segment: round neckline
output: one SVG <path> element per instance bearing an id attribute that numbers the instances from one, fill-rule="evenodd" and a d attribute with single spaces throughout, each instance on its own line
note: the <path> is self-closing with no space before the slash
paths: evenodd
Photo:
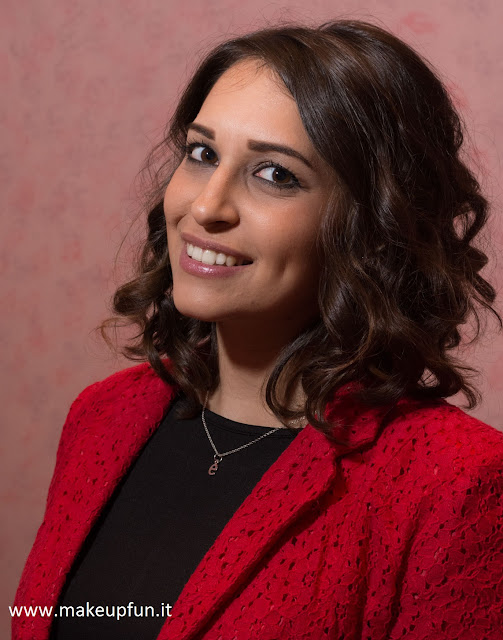
<path id="1" fill-rule="evenodd" d="M 221 430 L 230 431 L 243 434 L 256 436 L 266 432 L 274 427 L 259 425 L 251 425 L 232 420 L 218 414 L 206 408 L 205 411 L 205 417 L 206 421 L 211 423 L 212 426 Z M 304 429 L 298 429 L 297 432 L 293 432 L 285 427 L 278 429 L 270 434 L 267 438 L 286 437 L 293 439 Z M 199 415 L 199 421 L 201 418 Z"/>

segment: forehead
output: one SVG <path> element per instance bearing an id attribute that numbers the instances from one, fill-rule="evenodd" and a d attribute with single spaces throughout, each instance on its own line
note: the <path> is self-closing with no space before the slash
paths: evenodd
<path id="1" fill-rule="evenodd" d="M 237 62 L 227 69 L 217 81 L 212 89 L 212 93 L 223 93 L 248 89 L 254 84 L 253 90 L 258 91 L 262 88 L 273 92 L 282 94 L 285 98 L 294 101 L 292 96 L 276 72 L 263 61 L 251 58 Z"/>
<path id="2" fill-rule="evenodd" d="M 315 152 L 304 128 L 295 100 L 274 71 L 257 60 L 245 60 L 237 63 L 228 69 L 214 85 L 203 104 L 196 119 L 198 123 L 215 129 L 217 133 L 240 133 L 250 138 L 262 140 L 273 140 L 279 143 L 301 145 L 305 151 Z"/>

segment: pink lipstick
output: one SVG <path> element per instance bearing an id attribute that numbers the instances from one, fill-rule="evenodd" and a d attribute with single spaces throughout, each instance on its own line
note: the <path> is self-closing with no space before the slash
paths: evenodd
<path id="1" fill-rule="evenodd" d="M 209 265 L 191 258 L 187 253 L 187 245 L 185 242 L 180 253 L 179 265 L 184 271 L 190 274 L 205 278 L 224 277 L 222 278 L 230 277 L 239 273 L 251 266 L 254 263 L 239 265 L 240 266 Z M 238 254 L 234 253 L 228 255 L 233 255 L 238 256 Z"/>

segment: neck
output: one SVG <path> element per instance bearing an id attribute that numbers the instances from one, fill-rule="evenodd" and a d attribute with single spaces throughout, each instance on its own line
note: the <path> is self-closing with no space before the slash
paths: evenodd
<path id="1" fill-rule="evenodd" d="M 229 419 L 239 422 L 267 427 L 284 427 L 267 406 L 265 399 L 265 388 L 280 351 L 296 334 L 288 335 L 284 329 L 273 332 L 270 327 L 261 330 L 255 321 L 253 327 L 235 323 L 217 323 L 219 379 L 218 387 L 208 400 L 208 409 Z M 300 408 L 305 398 L 298 388 L 292 400 L 291 408 Z"/>

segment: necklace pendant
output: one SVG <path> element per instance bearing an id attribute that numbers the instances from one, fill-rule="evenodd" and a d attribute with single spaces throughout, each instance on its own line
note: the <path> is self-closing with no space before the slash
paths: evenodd
<path id="1" fill-rule="evenodd" d="M 215 475 L 216 471 L 218 470 L 218 466 L 222 459 L 220 456 L 215 455 L 214 458 L 214 463 L 209 467 L 208 472 L 209 475 Z"/>

